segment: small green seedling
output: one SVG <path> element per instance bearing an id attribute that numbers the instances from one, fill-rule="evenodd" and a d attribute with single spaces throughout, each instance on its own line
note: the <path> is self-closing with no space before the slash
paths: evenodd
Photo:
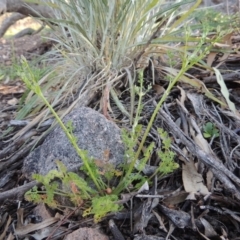
<path id="1" fill-rule="evenodd" d="M 203 127 L 204 132 L 203 134 L 205 138 L 207 138 L 218 137 L 219 135 L 219 130 L 215 127 L 213 123 L 209 122 L 207 122 Z"/>
<path id="2" fill-rule="evenodd" d="M 156 173 L 159 172 L 160 173 L 160 177 L 162 177 L 170 173 L 179 168 L 179 164 L 174 161 L 174 159 L 176 155 L 171 149 L 171 143 L 172 141 L 167 132 L 160 128 L 157 129 L 157 130 L 162 140 L 162 149 L 156 152 L 161 160 L 161 162 L 156 172 Z"/>

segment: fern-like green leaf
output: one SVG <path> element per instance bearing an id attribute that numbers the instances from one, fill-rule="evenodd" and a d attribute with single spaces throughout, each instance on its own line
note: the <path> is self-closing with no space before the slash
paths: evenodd
<path id="1" fill-rule="evenodd" d="M 116 212 L 120 211 L 122 207 L 119 205 L 115 203 L 118 199 L 118 196 L 114 195 L 107 195 L 102 197 L 100 196 L 94 197 L 92 200 L 92 207 L 89 209 L 85 210 L 83 216 L 88 216 L 86 215 L 93 214 L 94 216 L 94 220 L 96 223 L 100 221 L 107 213 L 112 212 Z"/>

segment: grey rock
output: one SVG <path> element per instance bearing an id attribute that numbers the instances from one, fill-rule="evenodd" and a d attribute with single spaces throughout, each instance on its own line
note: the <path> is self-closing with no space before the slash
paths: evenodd
<path id="1" fill-rule="evenodd" d="M 69 234 L 65 237 L 65 240 L 81 240 L 79 239 L 88 240 L 109 240 L 108 236 L 107 236 L 103 234 L 97 229 L 84 227 L 85 228 L 80 228 L 77 230 Z"/>
<path id="2" fill-rule="evenodd" d="M 89 108 L 83 107 L 81 108 L 75 109 L 70 113 L 64 117 L 63 121 L 65 124 L 70 120 L 74 129 L 72 134 L 77 138 L 78 146 L 82 149 L 87 150 L 89 156 L 100 161 L 106 159 L 106 151 L 110 152 L 108 162 L 116 166 L 124 162 L 124 146 L 121 140 L 121 131 L 114 123 L 108 120 L 101 114 Z M 72 170 L 77 169 L 82 165 L 82 161 L 69 141 L 63 130 L 58 125 L 46 138 L 42 144 L 34 150 L 24 159 L 23 172 L 25 176 L 31 179 L 32 173 L 38 173 L 45 175 L 51 170 L 57 168 L 55 160 L 59 160 L 66 166 L 68 170 Z"/>

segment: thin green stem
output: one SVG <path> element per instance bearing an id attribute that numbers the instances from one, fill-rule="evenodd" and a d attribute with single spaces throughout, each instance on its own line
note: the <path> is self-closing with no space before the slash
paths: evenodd
<path id="1" fill-rule="evenodd" d="M 145 142 L 149 132 L 152 126 L 156 116 L 159 111 L 160 108 L 168 96 L 171 90 L 180 78 L 186 71 L 188 67 L 183 67 L 173 81 L 171 81 L 167 89 L 164 93 L 162 97 L 158 103 L 152 115 L 148 125 L 145 131 L 142 139 L 139 146 L 134 158 L 131 162 L 127 171 L 125 175 L 123 180 L 121 181 L 117 187 L 114 192 L 115 194 L 119 194 L 126 185 L 128 185 L 128 179 L 133 170 L 136 163 L 139 157 L 141 151 Z"/>
<path id="2" fill-rule="evenodd" d="M 171 90 L 180 78 L 186 71 L 185 67 L 184 69 L 183 67 L 179 72 L 178 74 L 173 81 L 170 82 L 167 89 L 164 93 L 162 97 L 158 103 L 152 115 L 145 131 L 142 139 L 139 146 L 137 151 L 135 155 L 135 157 L 130 166 L 130 169 L 132 164 L 134 166 L 136 162 L 139 157 L 141 151 L 148 135 L 152 126 L 156 116 L 164 101 L 165 101 L 169 94 Z"/>
<path id="3" fill-rule="evenodd" d="M 88 161 L 85 156 L 79 148 L 77 144 L 76 140 L 75 140 L 73 135 L 69 133 L 68 129 L 65 126 L 57 114 L 54 110 L 53 108 L 46 99 L 43 95 L 42 92 L 39 92 L 38 95 L 39 95 L 50 110 L 58 122 L 60 126 L 64 131 L 70 141 L 77 152 L 77 153 L 81 158 L 84 164 L 85 165 L 90 176 L 98 190 L 101 191 L 101 188 L 88 162 Z"/>
<path id="4" fill-rule="evenodd" d="M 187 54 L 186 49 L 184 52 L 183 62 L 181 70 L 179 72 L 172 82 L 171 80 L 169 85 L 167 89 L 158 103 L 153 113 L 145 131 L 137 151 L 135 155 L 134 154 L 134 159 L 132 160 L 126 173 L 124 177 L 117 187 L 116 188 L 114 192 L 115 194 L 119 194 L 129 183 L 129 178 L 140 155 L 140 153 L 143 148 L 145 142 L 148 135 L 159 110 L 164 102 L 168 96 L 171 90 L 185 72 L 198 62 L 204 57 L 212 45 L 210 47 L 209 45 L 209 49 L 205 49 L 198 57 L 197 55 L 200 48 L 195 50 L 194 53 L 189 56 Z M 194 60 L 193 56 L 197 56 Z"/>
<path id="5" fill-rule="evenodd" d="M 144 94 L 143 91 L 143 70 L 142 68 L 139 72 L 140 86 L 139 91 L 138 89 L 138 94 L 139 98 L 138 103 L 136 114 L 134 121 L 133 128 L 133 136 L 135 132 L 135 130 L 139 121 L 140 116 L 141 112 L 141 108 L 142 98 Z"/>

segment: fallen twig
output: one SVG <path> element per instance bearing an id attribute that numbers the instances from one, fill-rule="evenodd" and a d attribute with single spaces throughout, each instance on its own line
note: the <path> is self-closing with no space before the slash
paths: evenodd
<path id="1" fill-rule="evenodd" d="M 240 179 L 236 176 L 224 166 L 222 162 L 213 154 L 215 153 L 209 154 L 208 154 L 201 149 L 198 145 L 194 143 L 192 139 L 185 135 L 183 132 L 173 121 L 163 109 L 160 110 L 161 115 L 158 115 L 161 117 L 171 130 L 172 133 L 180 139 L 182 143 L 186 146 L 191 153 L 195 155 L 198 159 L 209 167 L 210 167 L 213 173 L 224 185 L 226 189 L 231 191 L 231 192 L 236 198 L 240 200 L 240 193 L 233 184 L 230 180 L 230 179 L 236 184 L 240 187 Z"/>
<path id="2" fill-rule="evenodd" d="M 32 181 L 22 186 L 14 188 L 10 190 L 0 193 L 0 202 L 2 202 L 7 199 L 16 200 L 21 200 L 26 192 L 32 188 L 33 187 L 39 184 L 37 181 Z"/>

